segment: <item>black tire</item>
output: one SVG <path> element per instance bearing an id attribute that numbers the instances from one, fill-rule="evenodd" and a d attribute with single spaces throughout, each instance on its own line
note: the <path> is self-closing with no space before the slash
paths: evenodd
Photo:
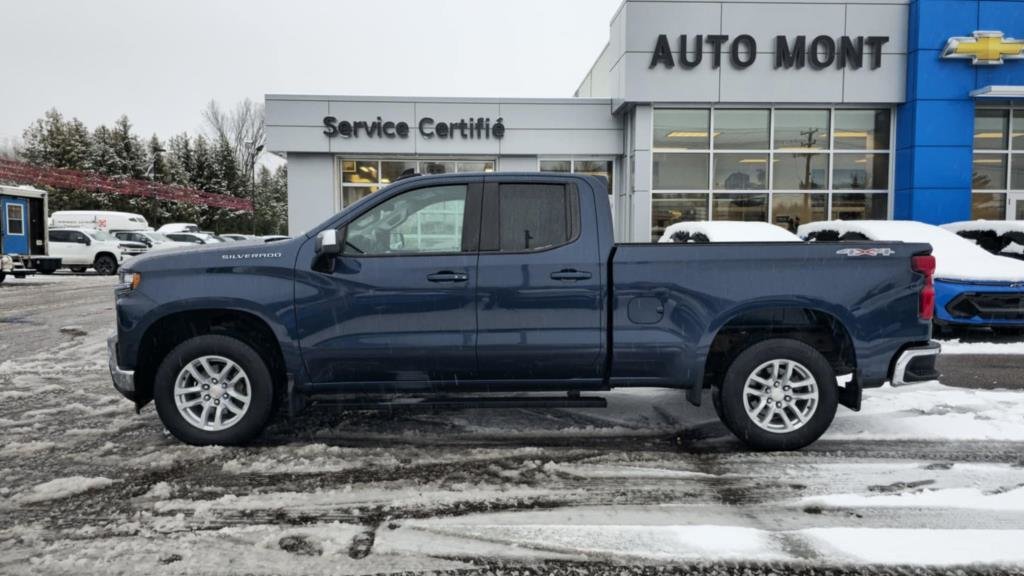
<path id="1" fill-rule="evenodd" d="M 2 284 L 6 277 L 6 273 L 2 272 L 0 272 L 0 284 L 1 282 Z"/>
<path id="2" fill-rule="evenodd" d="M 72 271 L 70 272 L 77 274 L 81 274 L 86 272 L 86 267 L 80 266 L 72 266 L 68 268 Z"/>
<path id="3" fill-rule="evenodd" d="M 771 339 L 759 342 L 751 346 L 738 355 L 727 370 L 721 386 L 721 399 L 722 421 L 740 440 L 755 449 L 772 451 L 800 449 L 817 440 L 829 427 L 835 415 L 838 404 L 838 388 L 834 371 L 825 357 L 813 348 L 799 341 L 788 339 Z M 746 383 L 759 367 L 774 360 L 794 361 L 807 370 L 813 378 L 817 387 L 818 398 L 816 406 L 803 424 L 789 431 L 771 431 L 761 427 L 746 411 L 744 390 Z M 794 409 L 785 412 L 787 419 L 796 413 Z M 776 416 L 768 416 L 769 423 L 776 422 Z M 778 424 L 782 425 L 782 415 L 778 415 Z M 768 404 L 766 408 L 776 411 Z"/>
<path id="4" fill-rule="evenodd" d="M 99 275 L 116 275 L 118 268 L 118 264 L 115 258 L 107 254 L 100 254 L 95 259 L 93 267 Z"/>
<path id="5" fill-rule="evenodd" d="M 274 398 L 273 382 L 268 368 L 257 351 L 241 340 L 226 335 L 203 335 L 189 339 L 175 347 L 162 361 L 155 375 L 153 391 L 154 402 L 159 416 L 165 427 L 178 439 L 191 445 L 241 445 L 257 437 L 263 430 L 271 417 Z M 227 429 L 216 431 L 204 430 L 191 423 L 179 412 L 174 399 L 174 385 L 179 373 L 189 362 L 206 355 L 222 356 L 234 362 L 245 372 L 250 384 L 250 406 L 237 423 Z"/>
<path id="6" fill-rule="evenodd" d="M 724 415 L 722 407 L 721 394 L 721 386 L 713 386 L 711 390 L 711 394 L 712 404 L 715 412 L 719 419 L 719 420 L 724 421 Z"/>

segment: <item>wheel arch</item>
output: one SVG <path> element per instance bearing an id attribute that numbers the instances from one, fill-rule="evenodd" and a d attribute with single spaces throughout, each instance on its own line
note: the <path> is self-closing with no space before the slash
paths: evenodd
<path id="1" fill-rule="evenodd" d="M 276 390 L 282 390 L 287 380 L 287 369 L 280 343 L 269 323 L 257 314 L 247 310 L 223 307 L 205 307 L 201 308 L 170 312 L 154 320 L 143 331 L 137 354 L 138 360 L 135 367 L 136 403 L 140 408 L 151 400 L 155 374 L 160 364 L 169 352 L 180 343 L 193 337 L 208 334 L 219 334 L 233 337 L 252 347 L 266 362 Z"/>
<path id="2" fill-rule="evenodd" d="M 755 343 L 772 338 L 785 338 L 804 342 L 823 354 L 837 374 L 855 372 L 857 364 L 855 341 L 849 327 L 853 321 L 845 311 L 834 309 L 826 304 L 782 302 L 760 302 L 733 309 L 720 315 L 711 325 L 698 350 L 697 384 L 688 390 L 688 400 L 699 405 L 702 391 L 720 383 L 731 358 Z M 855 378 L 840 393 L 841 403 L 853 409 L 859 409 L 860 391 Z"/>

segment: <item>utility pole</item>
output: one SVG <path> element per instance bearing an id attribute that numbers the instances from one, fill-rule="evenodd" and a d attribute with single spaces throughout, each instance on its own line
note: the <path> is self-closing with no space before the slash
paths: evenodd
<path id="1" fill-rule="evenodd" d="M 258 158 L 264 148 L 262 144 L 257 146 L 251 158 L 250 169 L 252 183 L 251 194 L 252 216 L 252 233 L 255 237 L 257 230 L 257 204 L 256 200 L 257 190 L 257 185 L 255 169 L 255 165 Z"/>

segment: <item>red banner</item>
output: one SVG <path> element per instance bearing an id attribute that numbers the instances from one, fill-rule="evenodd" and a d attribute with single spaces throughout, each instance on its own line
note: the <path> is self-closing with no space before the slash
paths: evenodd
<path id="1" fill-rule="evenodd" d="M 114 194 L 152 198 L 156 198 L 160 201 L 168 201 L 221 208 L 242 212 L 252 212 L 251 200 L 223 194 L 210 193 L 182 186 L 162 184 L 150 181 L 126 178 L 113 178 L 90 172 L 69 169 L 45 168 L 14 161 L 0 159 L 0 180 L 9 180 L 22 184 Z"/>

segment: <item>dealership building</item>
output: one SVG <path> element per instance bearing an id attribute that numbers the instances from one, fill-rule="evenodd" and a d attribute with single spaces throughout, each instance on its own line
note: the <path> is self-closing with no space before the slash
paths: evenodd
<path id="1" fill-rule="evenodd" d="M 764 220 L 792 229 L 802 223 L 828 219 L 912 219 L 936 224 L 972 218 L 1024 219 L 1024 39 L 1024 1 L 932 0 L 696 1 L 684 0 L 624 1 L 611 19 L 609 41 L 589 70 L 566 71 L 582 78 L 574 96 L 565 98 L 437 98 L 295 95 L 266 96 L 268 149 L 288 158 L 289 231 L 300 233 L 406 172 L 523 171 L 579 172 L 606 176 L 619 241 L 651 241 L 670 223 L 686 220 Z"/>

